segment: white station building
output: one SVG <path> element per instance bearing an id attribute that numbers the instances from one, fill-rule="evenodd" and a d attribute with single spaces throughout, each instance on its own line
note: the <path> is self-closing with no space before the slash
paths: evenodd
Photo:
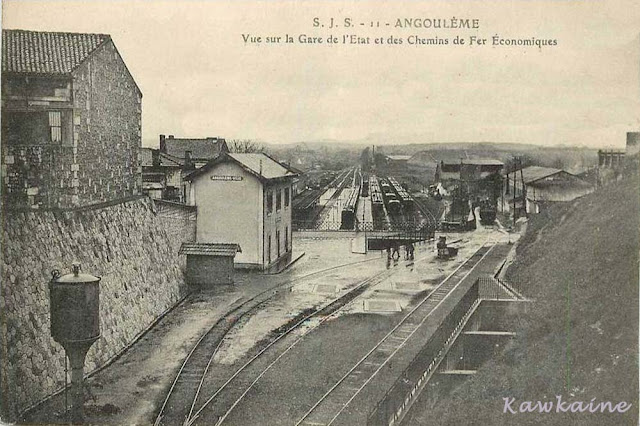
<path id="1" fill-rule="evenodd" d="M 240 268 L 258 269 L 268 271 L 277 271 L 283 268 L 291 261 L 292 241 L 292 195 L 294 179 L 299 173 L 263 153 L 223 153 L 204 166 L 185 177 L 185 181 L 188 204 L 197 206 L 197 227 L 196 238 L 198 243 L 231 243 L 240 245 L 243 251 L 235 257 L 235 267 Z"/>

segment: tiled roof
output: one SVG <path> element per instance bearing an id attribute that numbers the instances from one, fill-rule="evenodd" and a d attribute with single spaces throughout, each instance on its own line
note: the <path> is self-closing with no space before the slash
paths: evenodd
<path id="1" fill-rule="evenodd" d="M 226 141 L 220 138 L 203 138 L 199 139 L 179 138 L 165 138 L 165 145 L 166 147 L 165 152 L 170 155 L 177 158 L 184 159 L 186 151 L 191 151 L 192 160 L 209 160 L 214 158 L 224 151 L 228 151 Z"/>
<path id="2" fill-rule="evenodd" d="M 94 50 L 106 41 L 110 40 L 110 36 L 105 34 L 90 34 L 30 31 L 20 30 L 2 30 L 2 72 L 48 74 L 68 74 L 89 57 Z"/>
<path id="3" fill-rule="evenodd" d="M 238 244 L 228 243 L 183 243 L 179 251 L 179 254 L 190 255 L 197 255 L 220 256 L 231 257 L 235 256 L 237 252 L 242 252 L 240 247 Z"/>

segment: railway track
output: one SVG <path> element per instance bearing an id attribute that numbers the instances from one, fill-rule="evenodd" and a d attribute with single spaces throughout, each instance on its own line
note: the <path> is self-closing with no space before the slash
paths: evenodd
<path id="1" fill-rule="evenodd" d="M 227 380 L 222 386 L 218 387 L 204 403 L 199 410 L 195 412 L 186 425 L 210 424 L 212 419 L 217 419 L 216 425 L 222 424 L 230 414 L 265 373 L 300 342 L 308 331 L 317 328 L 327 318 L 343 309 L 354 299 L 367 289 L 383 281 L 395 272 L 393 269 L 383 271 L 365 279 L 347 293 L 306 315 L 284 331 L 257 354 L 250 359 Z M 308 321 L 315 318 L 320 319 L 311 326 L 307 328 L 305 333 L 297 337 L 291 333 L 303 326 Z M 293 341 L 285 339 L 290 336 Z M 205 420 L 199 421 L 202 416 Z"/>
<path id="2" fill-rule="evenodd" d="M 166 396 L 154 422 L 154 426 L 182 424 L 191 417 L 195 408 L 195 403 L 200 393 L 204 379 L 225 335 L 241 318 L 250 313 L 282 291 L 286 291 L 302 280 L 333 271 L 339 269 L 351 267 L 368 262 L 380 260 L 377 258 L 353 262 L 316 271 L 278 285 L 262 292 L 247 300 L 235 307 L 206 331 L 194 345 L 183 362 Z"/>
<path id="3" fill-rule="evenodd" d="M 336 314 L 367 289 L 383 281 L 401 269 L 384 270 L 369 277 L 359 283 L 343 295 L 306 315 L 284 331 L 257 354 L 250 359 L 220 386 L 213 390 L 210 396 L 185 424 L 187 426 L 203 424 L 211 424 L 212 420 L 216 419 L 216 425 L 222 424 L 236 407 L 264 374 L 303 339 L 309 330 L 319 327 L 326 318 Z M 288 341 L 284 340 L 313 317 L 321 319 L 306 329 L 305 333 Z M 414 262 L 420 262 L 428 259 L 427 252 Z"/>
<path id="4" fill-rule="evenodd" d="M 306 314 L 289 326 L 241 367 L 220 386 L 216 387 L 206 383 L 205 378 L 225 335 L 242 316 L 246 315 L 275 295 L 252 303 L 240 312 L 233 312 L 229 318 L 224 318 L 198 341 L 185 361 L 171 388 L 159 413 L 155 424 L 177 424 L 190 425 L 199 424 L 205 417 L 209 425 L 213 418 L 221 423 L 268 370 L 283 356 L 303 339 L 305 333 L 291 341 L 284 339 L 314 318 L 320 319 L 311 328 L 317 328 L 325 318 L 341 310 L 368 288 L 381 282 L 399 270 L 394 268 L 389 270 L 384 270 L 367 278 L 336 299 Z M 326 273 L 327 269 L 301 277 L 296 282 L 313 274 Z M 426 253 L 415 262 L 426 261 Z M 345 266 L 364 263 L 360 261 Z M 295 285 L 291 282 L 286 287 Z"/>
<path id="5" fill-rule="evenodd" d="M 483 246 L 466 261 L 450 274 L 439 286 L 417 305 L 385 336 L 339 380 L 297 421 L 296 425 L 331 425 L 362 390 L 406 343 L 439 305 L 444 301 L 455 287 L 470 274 L 478 263 L 491 251 L 492 247 Z"/>
<path id="6" fill-rule="evenodd" d="M 358 171 L 358 167 L 352 167 L 344 172 L 344 174 L 340 174 L 330 186 L 336 188 L 335 191 L 322 210 L 315 219 L 314 228 L 319 229 L 326 227 L 330 228 L 334 226 L 336 230 L 340 228 L 340 221 L 335 218 L 332 219 L 332 210 L 339 198 L 340 198 L 345 187 L 349 186 L 350 180 L 355 181 L 356 172 Z M 352 179 L 348 178 L 353 175 Z M 341 210 L 341 206 L 337 207 Z"/>

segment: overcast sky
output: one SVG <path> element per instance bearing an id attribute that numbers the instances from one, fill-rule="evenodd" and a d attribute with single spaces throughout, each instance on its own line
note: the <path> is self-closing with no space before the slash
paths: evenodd
<path id="1" fill-rule="evenodd" d="M 640 130 L 640 3 L 636 0 L 580 1 L 535 1 L 375 2 L 299 1 L 295 2 L 207 1 L 4 1 L 3 6 L 3 28 L 102 33 L 110 34 L 143 93 L 143 145 L 157 144 L 158 133 L 195 137 L 220 136 L 229 139 L 253 139 L 271 143 L 323 140 L 387 143 L 488 141 L 624 147 L 626 131 Z M 394 35 L 405 39 L 403 46 L 267 44 L 245 45 L 241 35 L 260 35 L 321 36 L 351 34 L 374 38 Z M 407 46 L 407 36 L 453 38 L 457 33 L 468 39 L 472 35 L 490 37 L 558 39 L 558 46 L 550 48 L 442 46 Z M 446 18 L 478 18 L 481 26 L 477 31 L 393 28 L 398 17 Z M 354 23 L 380 21 L 383 28 L 313 28 L 313 18 L 351 18 Z"/>

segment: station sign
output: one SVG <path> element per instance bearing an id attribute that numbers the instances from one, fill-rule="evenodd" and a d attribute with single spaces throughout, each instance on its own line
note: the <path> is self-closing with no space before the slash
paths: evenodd
<path id="1" fill-rule="evenodd" d="M 243 177 L 242 176 L 222 175 L 213 175 L 209 177 L 212 179 L 210 180 L 217 181 L 242 181 Z"/>

